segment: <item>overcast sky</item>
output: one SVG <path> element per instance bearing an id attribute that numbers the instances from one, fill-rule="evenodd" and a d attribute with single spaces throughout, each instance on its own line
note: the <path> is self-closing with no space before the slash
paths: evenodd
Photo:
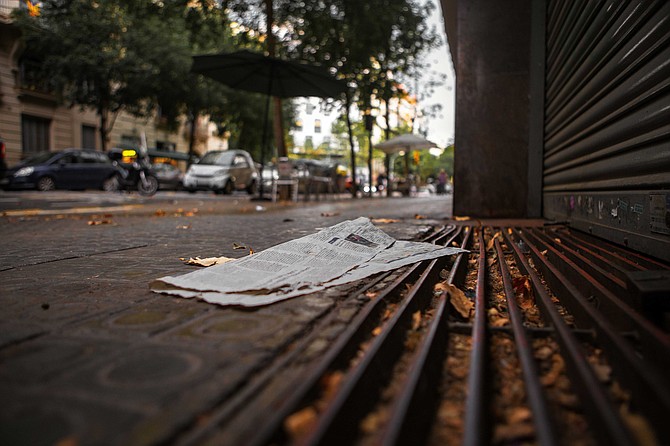
<path id="1" fill-rule="evenodd" d="M 446 74 L 447 78 L 443 86 L 439 87 L 425 104 L 441 103 L 443 108 L 439 116 L 432 118 L 428 121 L 428 138 L 443 148 L 454 136 L 455 81 L 453 67 L 446 37 L 441 8 L 438 0 L 434 0 L 436 7 L 430 19 L 430 23 L 434 25 L 441 36 L 444 44 L 439 48 L 431 52 L 428 56 L 428 60 L 431 64 L 433 70 Z"/>

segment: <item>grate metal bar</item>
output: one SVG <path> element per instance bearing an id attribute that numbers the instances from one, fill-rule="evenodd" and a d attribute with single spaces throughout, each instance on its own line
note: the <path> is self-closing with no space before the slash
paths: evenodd
<path id="1" fill-rule="evenodd" d="M 535 296 L 539 297 L 539 305 L 545 319 L 556 329 L 557 339 L 561 347 L 571 378 L 585 408 L 585 414 L 589 419 L 600 442 L 604 444 L 628 445 L 633 443 L 633 437 L 631 433 L 625 426 L 618 413 L 611 403 L 608 395 L 588 363 L 587 358 L 578 341 L 557 311 L 540 278 L 528 261 L 521 249 L 506 232 L 503 232 L 507 245 L 513 247 L 513 252 L 519 267 L 531 280 Z M 528 245 L 530 243 L 515 229 L 514 234 Z M 531 250 L 537 250 L 536 246 L 530 245 Z"/>
<path id="2" fill-rule="evenodd" d="M 646 359 L 661 369 L 670 370 L 670 337 L 644 318 L 629 305 L 612 293 L 585 271 L 553 247 L 536 238 L 532 233 L 522 234 L 516 230 L 517 237 L 528 245 L 532 246 L 533 259 L 540 265 L 545 265 L 543 270 L 547 279 L 555 290 L 562 290 L 565 296 L 576 296 L 565 302 L 570 305 L 570 310 L 584 325 L 589 326 L 593 323 L 595 314 L 591 296 L 596 297 L 596 308 L 608 318 L 608 323 L 621 331 L 635 331 L 639 336 L 641 341 L 639 345 L 641 351 Z M 542 254 L 542 249 L 547 250 L 547 256 Z"/>
<path id="3" fill-rule="evenodd" d="M 486 330 L 486 252 L 482 229 L 478 235 L 479 246 L 478 269 L 476 285 L 475 312 L 472 334 L 472 349 L 469 375 L 468 380 L 468 397 L 466 403 L 465 430 L 464 445 L 473 446 L 485 443 L 490 435 L 488 416 L 488 395 L 490 395 L 488 383 L 486 361 L 489 348 Z"/>
<path id="4" fill-rule="evenodd" d="M 583 295 L 573 287 L 551 262 L 543 255 L 530 237 L 526 237 L 518 231 L 514 231 L 531 249 L 531 255 L 539 269 L 547 279 L 553 278 L 553 290 L 566 305 L 573 311 L 579 306 L 586 317 L 582 324 L 595 329 L 598 335 L 598 340 L 602 343 L 603 349 L 610 359 L 610 363 L 617 372 L 619 377 L 631 388 L 635 390 L 634 394 L 637 401 L 641 404 L 640 409 L 649 419 L 654 420 L 656 425 L 662 425 L 665 415 L 670 409 L 670 382 L 667 375 L 659 375 L 654 367 L 649 367 L 645 360 L 659 360 L 663 362 L 667 361 L 669 349 L 661 358 L 641 358 L 628 341 L 611 325 L 606 317 L 589 303 Z M 651 331 L 657 330 L 645 320 L 640 319 L 641 326 Z M 629 307 L 630 315 L 634 317 L 638 314 Z M 662 343 L 663 334 L 658 332 Z M 664 366 L 660 363 L 660 370 L 664 370 Z"/>
<path id="5" fill-rule="evenodd" d="M 432 419 L 424 414 L 427 409 L 434 412 L 438 403 L 438 393 L 434 390 L 439 387 L 442 363 L 445 357 L 448 334 L 448 298 L 445 291 L 440 295 L 434 318 L 431 321 L 425 338 L 418 349 L 406 379 L 401 387 L 401 392 L 390 411 L 389 420 L 383 433 L 381 443 L 386 445 L 405 444 L 421 444 L 425 439 L 429 431 Z M 466 270 L 468 254 L 463 252 L 457 256 L 450 270 L 447 282 L 452 284 L 455 277 L 464 275 Z M 460 247 L 464 249 L 469 248 L 471 231 L 467 230 Z"/>
<path id="6" fill-rule="evenodd" d="M 555 426 L 552 420 L 549 409 L 539 377 L 538 369 L 530 346 L 530 342 L 523 324 L 523 317 L 518 306 L 513 287 L 511 274 L 507 262 L 499 261 L 500 269 L 511 323 L 523 372 L 528 401 L 533 411 L 533 419 L 536 426 L 538 439 L 540 444 L 550 446 L 559 444 Z M 505 258 L 500 242 L 496 237 L 495 248 L 499 260 Z"/>
<path id="7" fill-rule="evenodd" d="M 558 251 L 568 258 L 606 287 L 613 293 L 621 293 L 625 291 L 625 283 L 623 279 L 619 278 L 612 273 L 610 268 L 606 269 L 603 263 L 599 264 L 598 259 L 591 258 L 563 243 L 562 239 L 554 239 L 550 237 L 544 232 L 530 229 L 529 233 L 533 235 L 536 239 L 541 240 L 548 246 L 552 246 Z"/>

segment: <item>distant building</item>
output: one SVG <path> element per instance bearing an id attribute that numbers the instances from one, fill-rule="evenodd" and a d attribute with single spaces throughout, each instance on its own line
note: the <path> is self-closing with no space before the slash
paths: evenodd
<path id="1" fill-rule="evenodd" d="M 296 128 L 292 131 L 292 135 L 294 144 L 293 152 L 299 154 L 311 151 L 313 149 L 321 148 L 327 151 L 334 148 L 335 141 L 333 139 L 331 130 L 333 124 L 337 119 L 339 115 L 339 111 L 337 107 L 329 104 L 325 101 L 318 98 L 299 98 L 294 101 L 296 108 L 297 115 L 295 124 Z"/>

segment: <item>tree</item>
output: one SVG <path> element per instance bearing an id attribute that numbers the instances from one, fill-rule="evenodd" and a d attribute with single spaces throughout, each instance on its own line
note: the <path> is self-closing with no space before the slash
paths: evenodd
<path id="1" fill-rule="evenodd" d="M 285 1 L 279 2 L 278 11 L 279 22 L 286 24 L 285 40 L 291 44 L 284 47 L 295 58 L 316 62 L 331 67 L 353 87 L 351 99 L 343 110 L 343 115 L 348 118 L 352 102 L 356 102 L 360 111 L 370 110 L 373 97 L 388 103 L 390 99 L 399 95 L 399 80 L 416 76 L 425 68 L 421 58 L 422 54 L 439 43 L 436 31 L 428 26 L 427 18 L 434 5 L 430 2 L 421 7 L 416 0 L 333 0 L 329 2 L 299 2 Z M 352 148 L 352 164 L 356 164 L 353 152 L 353 131 L 350 126 L 349 131 Z M 390 130 L 387 117 L 386 128 L 388 138 Z"/>
<path id="2" fill-rule="evenodd" d="M 66 105 L 94 108 L 99 118 L 102 149 L 106 149 L 108 137 L 118 111 L 125 110 L 137 116 L 146 116 L 154 109 L 158 92 L 179 77 L 180 73 L 171 68 L 185 66 L 189 55 L 188 47 L 182 38 L 183 18 L 170 14 L 163 14 L 166 10 L 162 3 L 154 2 L 110 0 L 101 2 L 93 2 L 86 0 L 43 0 L 39 16 L 31 16 L 28 12 L 19 10 L 15 14 L 16 22 L 22 30 L 27 51 L 40 60 L 41 71 Z"/>

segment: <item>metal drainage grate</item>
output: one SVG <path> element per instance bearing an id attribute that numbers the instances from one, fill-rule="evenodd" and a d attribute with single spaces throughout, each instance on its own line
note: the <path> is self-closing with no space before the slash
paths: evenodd
<path id="1" fill-rule="evenodd" d="M 394 277 L 386 274 L 363 290 L 369 301 L 323 356 L 294 382 L 287 397 L 274 402 L 271 412 L 235 440 L 250 444 L 502 444 L 522 442 L 530 444 L 670 444 L 670 433 L 665 420 L 670 409 L 670 338 L 662 326 L 666 320 L 663 293 L 667 296 L 669 266 L 561 226 L 528 225 L 523 220 L 506 226 L 449 225 L 431 237 L 434 243 L 463 246 L 471 253 L 414 265 L 376 291 L 374 285 Z M 184 436 L 180 444 L 221 443 L 230 438 L 226 428 L 225 410 L 205 424 Z"/>

